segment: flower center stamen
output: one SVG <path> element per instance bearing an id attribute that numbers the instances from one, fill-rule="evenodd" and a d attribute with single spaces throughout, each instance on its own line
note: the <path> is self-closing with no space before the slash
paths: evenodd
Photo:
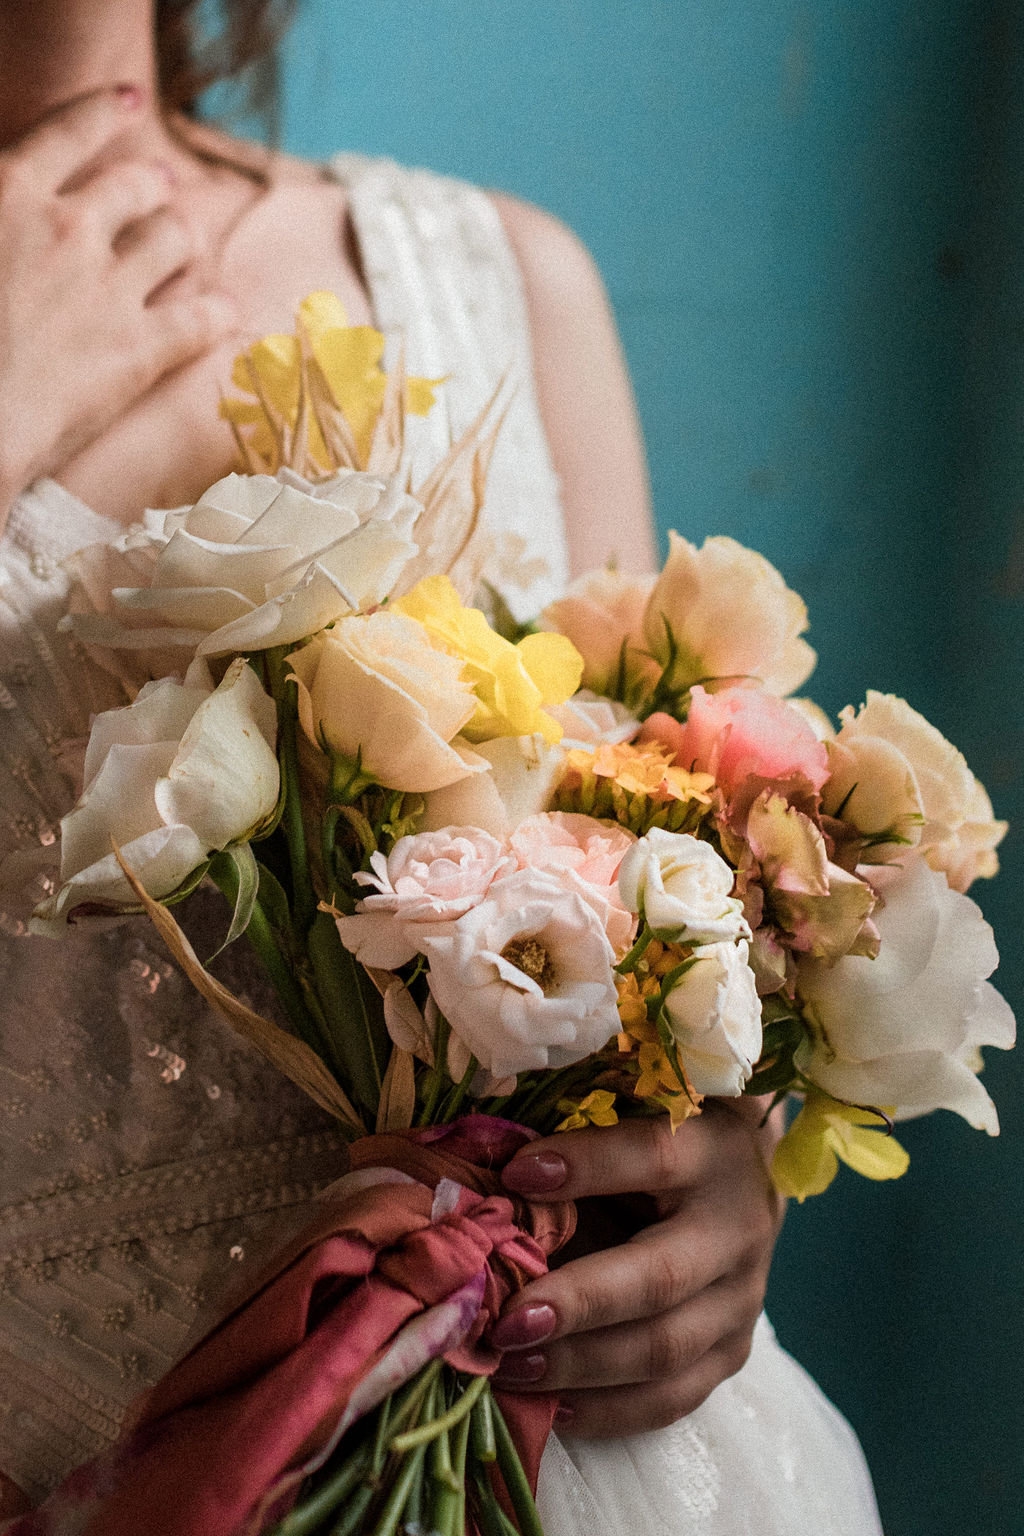
<path id="1" fill-rule="evenodd" d="M 501 950 L 501 956 L 531 979 L 545 992 L 554 979 L 554 971 L 547 949 L 533 937 L 514 938 Z"/>

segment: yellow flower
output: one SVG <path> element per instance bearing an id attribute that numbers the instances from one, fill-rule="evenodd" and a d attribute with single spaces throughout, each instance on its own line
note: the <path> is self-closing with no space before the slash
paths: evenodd
<path id="1" fill-rule="evenodd" d="M 704 805 L 711 804 L 711 793 L 715 782 L 713 774 L 690 773 L 672 763 L 668 750 L 656 745 L 636 746 L 620 743 L 599 745 L 595 750 L 573 749 L 568 756 L 568 767 L 582 775 L 589 772 L 600 778 L 610 779 L 630 794 L 641 794 L 655 801 L 690 800 Z"/>
<path id="2" fill-rule="evenodd" d="M 568 1099 L 559 1100 L 558 1108 L 569 1112 L 565 1119 L 555 1127 L 556 1132 L 581 1129 L 589 1125 L 610 1126 L 618 1123 L 618 1118 L 615 1108 L 615 1093 L 607 1090 L 595 1090 L 577 1103 Z"/>
<path id="3" fill-rule="evenodd" d="M 908 1152 L 886 1131 L 875 1112 L 841 1103 L 820 1090 L 809 1088 L 804 1106 L 776 1149 L 772 1173 L 774 1183 L 779 1192 L 802 1202 L 808 1196 L 823 1192 L 836 1176 L 839 1159 L 864 1176 L 874 1180 L 894 1179 L 902 1176 L 909 1164 Z"/>
<path id="4" fill-rule="evenodd" d="M 360 468 L 365 468 L 375 427 L 385 395 L 387 376 L 381 366 L 384 347 L 383 333 L 369 326 L 349 326 L 345 309 L 333 293 L 322 291 L 311 294 L 299 307 L 298 328 L 308 338 L 309 346 L 337 406 L 345 417 L 354 439 Z M 292 428 L 296 424 L 300 401 L 301 349 L 298 335 L 271 334 L 236 357 L 232 373 L 232 384 L 255 400 L 225 399 L 221 414 L 236 425 L 254 428 L 245 441 L 272 474 L 280 467 L 279 448 L 259 396 Z M 441 379 L 409 378 L 406 387 L 406 411 L 426 416 L 434 402 L 433 388 Z M 309 424 L 309 450 L 316 464 L 326 472 L 335 467 L 316 422 L 311 418 Z"/>
<path id="5" fill-rule="evenodd" d="M 577 689 L 583 661 L 569 640 L 551 633 L 529 635 L 515 646 L 494 631 L 481 611 L 463 606 L 451 581 L 441 574 L 422 579 L 394 608 L 421 623 L 436 643 L 463 661 L 463 679 L 473 689 L 477 702 L 475 713 L 463 730 L 464 737 L 475 742 L 540 733 L 550 745 L 559 741 L 563 730 L 540 706 L 565 702 Z"/>

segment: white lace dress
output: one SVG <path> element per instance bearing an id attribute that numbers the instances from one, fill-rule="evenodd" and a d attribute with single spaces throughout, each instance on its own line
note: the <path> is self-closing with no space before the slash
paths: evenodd
<path id="1" fill-rule="evenodd" d="M 61 560 L 115 530 L 52 482 L 40 482 L 20 498 L 0 546 L 0 1469 L 36 1500 L 115 1437 L 127 1402 L 179 1357 L 190 1334 L 214 1320 L 223 1291 L 304 1219 L 310 1201 L 338 1173 L 343 1143 L 330 1122 L 203 1006 L 142 919 L 102 933 L 85 928 L 61 945 L 26 936 L 26 919 L 52 864 L 57 824 L 74 799 L 76 767 L 91 713 L 120 702 L 112 684 L 57 627 L 68 595 Z M 540 1500 L 549 1536 L 608 1531 L 623 1536 L 876 1536 L 879 1526 L 859 1449 L 849 1429 L 761 1322 L 749 1364 L 691 1417 L 667 1431 L 612 1443 L 552 1442 L 542 1467 Z M 462 427 L 509 368 L 521 383 L 492 471 L 488 514 L 528 558 L 529 591 L 508 593 L 517 608 L 535 611 L 565 578 L 565 544 L 559 500 L 532 386 L 526 318 L 517 270 L 493 207 L 482 194 L 455 181 L 344 156 L 334 169 L 350 188 L 353 219 L 378 325 L 404 333 L 410 366 L 421 374 L 452 376 L 444 392 L 453 427 Z M 229 955 L 228 985 L 250 997 L 260 989 L 238 945 Z M 421 426 L 424 459 L 436 458 L 449 424 L 436 414 Z M 217 902 L 200 896 L 193 922 L 221 921 Z"/>

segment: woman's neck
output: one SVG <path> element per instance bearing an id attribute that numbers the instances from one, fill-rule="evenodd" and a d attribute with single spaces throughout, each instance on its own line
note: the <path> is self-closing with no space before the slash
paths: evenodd
<path id="1" fill-rule="evenodd" d="M 131 83 L 142 90 L 148 110 L 139 114 L 139 125 L 154 137 L 163 128 L 155 109 L 156 71 L 151 0 L 4 0 L 0 7 L 0 150 L 10 145 L 54 109 L 104 87 Z"/>

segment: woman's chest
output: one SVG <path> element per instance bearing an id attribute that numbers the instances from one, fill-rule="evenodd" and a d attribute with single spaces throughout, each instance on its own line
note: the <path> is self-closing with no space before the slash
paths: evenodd
<path id="1" fill-rule="evenodd" d="M 182 287 L 212 285 L 227 293 L 239 310 L 238 334 L 161 382 L 56 473 L 55 478 L 95 510 L 123 522 L 133 522 L 146 506 L 172 506 L 192 499 L 235 464 L 236 454 L 230 430 L 219 414 L 220 398 L 233 392 L 231 376 L 235 355 L 253 340 L 274 332 L 293 332 L 296 307 L 308 293 L 325 288 L 339 295 L 353 324 L 371 323 L 370 304 L 362 281 L 342 189 L 330 181 L 310 180 L 282 184 L 269 191 L 255 204 L 220 250 L 201 257 Z"/>

